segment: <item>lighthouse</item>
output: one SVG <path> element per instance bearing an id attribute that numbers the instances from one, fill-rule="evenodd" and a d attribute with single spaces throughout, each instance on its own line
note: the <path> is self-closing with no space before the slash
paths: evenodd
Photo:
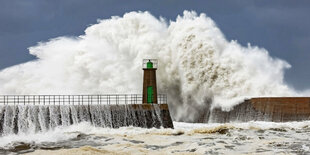
<path id="1" fill-rule="evenodd" d="M 143 104 L 157 104 L 157 91 L 156 76 L 157 64 L 157 60 L 155 59 L 144 59 L 143 62 L 143 100 Z"/>

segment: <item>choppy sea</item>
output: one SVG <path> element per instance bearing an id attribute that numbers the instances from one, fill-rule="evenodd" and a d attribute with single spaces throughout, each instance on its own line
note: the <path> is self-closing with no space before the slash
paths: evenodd
<path id="1" fill-rule="evenodd" d="M 174 122 L 174 129 L 157 129 L 155 128 L 149 129 L 133 127 L 124 127 L 116 129 L 95 127 L 85 121 L 81 123 L 65 127 L 58 127 L 52 130 L 46 132 L 13 134 L 0 137 L 0 154 L 33 154 L 37 155 L 46 154 L 61 154 L 65 155 L 72 154 L 156 154 L 235 154 L 310 154 L 310 121 L 302 122 L 289 122 L 285 123 L 263 122 L 232 123 L 220 124 L 206 124 L 190 123 Z"/>

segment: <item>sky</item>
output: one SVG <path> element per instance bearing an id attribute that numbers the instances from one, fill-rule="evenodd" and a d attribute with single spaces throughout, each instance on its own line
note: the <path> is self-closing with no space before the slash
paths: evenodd
<path id="1" fill-rule="evenodd" d="M 184 10 L 192 10 L 198 13 L 203 13 L 212 18 L 224 34 L 228 40 L 236 40 L 241 44 L 245 46 L 249 43 L 253 46 L 257 46 L 268 50 L 271 56 L 286 60 L 293 67 L 285 72 L 285 80 L 289 85 L 299 90 L 310 89 L 310 83 L 310 0 L 302 0 L 297 1 L 289 0 L 191 0 L 148 0 L 146 1 L 138 0 L 45 0 L 0 0 L 0 70 L 10 66 L 36 59 L 28 53 L 28 47 L 35 46 L 38 42 L 47 41 L 52 38 L 63 36 L 76 36 L 84 34 L 84 30 L 90 25 L 97 23 L 97 19 L 106 19 L 112 16 L 122 16 L 124 13 L 132 11 L 148 11 L 156 17 L 163 17 L 168 20 L 175 20 L 177 16 L 182 14 Z"/>

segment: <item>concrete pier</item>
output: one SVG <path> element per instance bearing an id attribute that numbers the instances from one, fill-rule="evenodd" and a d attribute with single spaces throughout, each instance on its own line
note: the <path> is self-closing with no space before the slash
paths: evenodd
<path id="1" fill-rule="evenodd" d="M 173 125 L 168 106 L 166 95 L 159 94 L 158 97 L 157 103 L 142 104 L 142 95 L 136 94 L 127 94 L 123 95 L 117 94 L 112 95 L 12 95 L 0 96 L 0 134 L 4 135 L 9 134 L 29 131 L 30 130 L 34 132 L 41 131 L 45 131 L 60 126 L 67 126 L 83 122 L 89 122 L 93 125 L 99 127 L 119 128 L 120 127 L 131 126 L 147 128 L 173 128 Z"/>
<path id="2" fill-rule="evenodd" d="M 168 104 L 133 104 L 131 105 L 110 105 L 111 112 L 112 118 L 112 128 L 116 128 L 124 126 L 132 126 L 150 128 L 154 128 L 152 127 L 159 128 L 161 127 L 166 128 L 173 128 L 173 123 L 170 114 L 168 106 Z M 128 113 L 126 114 L 131 116 L 126 118 L 123 117 L 124 113 Z"/>
<path id="3" fill-rule="evenodd" d="M 54 128 L 58 126 L 67 126 L 84 122 L 88 122 L 94 126 L 99 127 L 117 128 L 129 126 L 148 128 L 173 128 L 173 125 L 167 104 L 132 104 L 128 105 L 124 104 L 114 105 L 97 105 L 92 104 L 88 105 L 0 105 L 0 136 L 3 135 L 32 132 L 46 131 Z"/>
<path id="4" fill-rule="evenodd" d="M 299 121 L 310 120 L 310 97 L 265 97 L 263 98 L 254 98 L 246 100 L 242 103 L 234 107 L 233 110 L 227 112 L 223 111 L 219 108 L 216 108 L 212 110 L 207 118 L 202 122 L 214 122 L 221 123 L 237 121 L 237 122 L 258 121 L 286 122 L 291 121 Z"/>

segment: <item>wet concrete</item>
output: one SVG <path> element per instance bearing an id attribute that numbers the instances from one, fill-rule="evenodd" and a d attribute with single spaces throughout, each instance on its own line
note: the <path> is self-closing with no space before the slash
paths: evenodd
<path id="1" fill-rule="evenodd" d="M 254 98 L 247 100 L 240 104 L 235 106 L 231 111 L 224 111 L 220 108 L 216 108 L 212 110 L 208 118 L 204 118 L 203 122 L 212 122 L 223 123 L 235 121 L 239 122 L 258 121 L 286 122 L 293 121 L 299 121 L 310 120 L 310 97 L 273 97 L 271 98 Z"/>

